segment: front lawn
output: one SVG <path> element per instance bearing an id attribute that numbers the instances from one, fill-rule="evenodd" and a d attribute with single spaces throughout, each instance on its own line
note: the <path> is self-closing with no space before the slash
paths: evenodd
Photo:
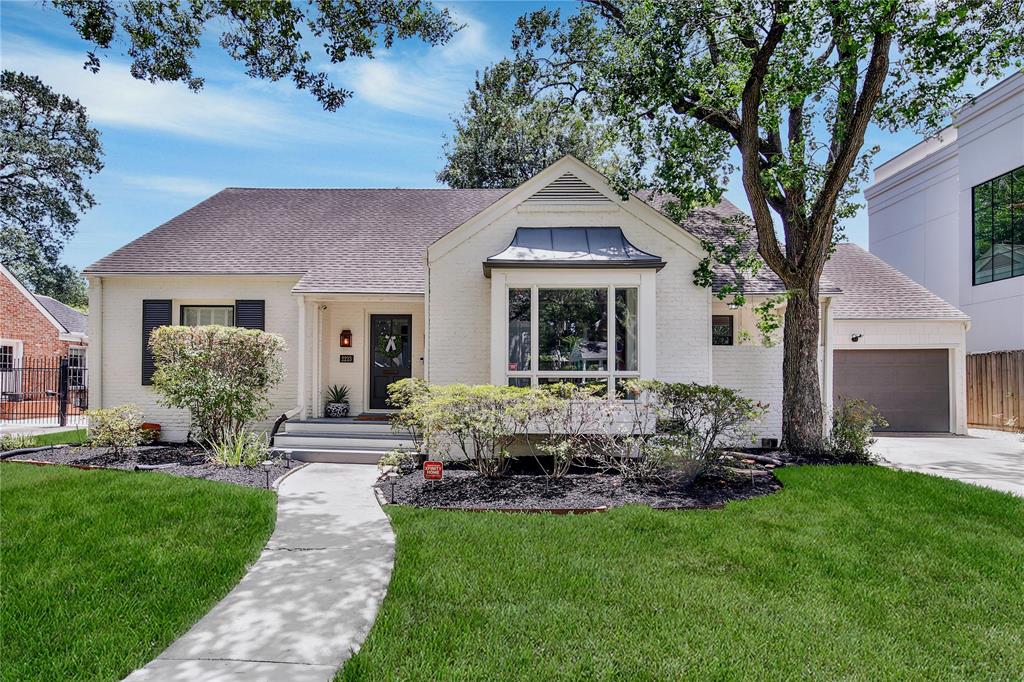
<path id="1" fill-rule="evenodd" d="M 396 566 L 385 602 L 367 642 L 338 675 L 342 680 L 679 679 L 1022 679 L 1024 669 L 1024 500 L 948 480 L 872 467 L 802 467 L 777 470 L 786 488 L 774 495 L 733 503 L 719 511 L 658 511 L 636 506 L 583 516 L 515 515 L 389 507 L 398 540 Z"/>
<path id="2" fill-rule="evenodd" d="M 157 473 L 128 473 L 4 463 L 0 467 L 0 680 L 117 680 L 150 660 L 206 612 L 244 575 L 247 566 L 258 556 L 274 525 L 275 497 L 271 492 L 226 484 L 179 478 Z"/>

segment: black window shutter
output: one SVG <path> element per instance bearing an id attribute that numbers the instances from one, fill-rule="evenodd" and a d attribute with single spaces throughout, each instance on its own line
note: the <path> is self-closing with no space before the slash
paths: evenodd
<path id="1" fill-rule="evenodd" d="M 235 326 L 252 329 L 265 330 L 265 300 L 235 300 Z"/>
<path id="2" fill-rule="evenodd" d="M 157 327 L 170 325 L 172 321 L 172 300 L 143 300 L 142 339 L 142 385 L 150 385 L 152 376 L 155 370 L 155 365 L 149 346 L 150 333 Z"/>

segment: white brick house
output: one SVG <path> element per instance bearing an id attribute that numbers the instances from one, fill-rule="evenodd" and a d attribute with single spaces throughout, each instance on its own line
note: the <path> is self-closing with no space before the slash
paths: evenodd
<path id="1" fill-rule="evenodd" d="M 734 310 L 693 281 L 693 271 L 704 254 L 699 238 L 722 237 L 723 220 L 740 212 L 728 203 L 695 211 L 680 225 L 660 211 L 657 198 L 619 197 L 598 172 L 568 156 L 514 190 L 292 190 L 227 189 L 90 266 L 91 405 L 137 404 L 174 440 L 187 436 L 186 415 L 160 406 L 147 380 L 153 365 L 144 344 L 149 330 L 163 324 L 232 324 L 262 328 L 285 337 L 287 379 L 273 394 L 274 413 L 291 416 L 284 439 L 311 450 L 327 436 L 365 433 L 359 444 L 369 457 L 387 438 L 355 422 L 331 422 L 321 419 L 328 386 L 347 384 L 354 414 L 385 412 L 387 384 L 406 375 L 431 381 L 536 385 L 559 380 L 604 382 L 613 398 L 619 381 L 631 377 L 723 384 L 772 406 L 757 435 L 777 439 L 781 434 L 781 347 L 760 345 L 751 307 L 783 289 L 776 278 L 765 273 L 746 282 L 747 306 Z M 906 314 L 880 300 L 878 326 L 895 330 L 889 342 L 870 347 L 892 351 L 934 346 L 928 337 L 902 334 L 898 321 L 930 320 L 948 353 L 948 380 L 941 385 L 948 410 L 930 418 L 937 430 L 964 432 L 962 346 L 966 317 L 906 278 L 892 277 L 896 299 L 916 301 L 917 307 Z M 840 302 L 862 284 L 840 267 L 846 285 L 823 281 L 821 355 L 823 403 L 832 403 L 834 349 L 871 311 L 871 293 L 844 312 Z M 855 246 L 838 250 L 836 262 L 866 262 L 899 275 Z M 864 328 L 866 347 L 880 330 Z M 914 366 L 906 380 L 912 392 Z"/>

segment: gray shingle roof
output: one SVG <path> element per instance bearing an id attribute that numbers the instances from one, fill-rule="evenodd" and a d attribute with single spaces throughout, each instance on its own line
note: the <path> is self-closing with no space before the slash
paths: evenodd
<path id="1" fill-rule="evenodd" d="M 928 319 L 969 320 L 968 316 L 879 258 L 854 244 L 845 243 L 837 245 L 835 253 L 825 266 L 824 275 L 841 287 L 843 294 L 835 299 L 833 311 L 835 319 Z"/>
<path id="2" fill-rule="evenodd" d="M 36 294 L 34 295 L 39 302 L 64 328 L 67 332 L 87 334 L 88 320 L 87 315 L 59 301 L 48 296 Z"/>
<path id="3" fill-rule="evenodd" d="M 386 189 L 252 189 L 230 188 L 220 192 L 86 268 L 88 274 L 123 273 L 301 274 L 296 292 L 424 293 L 426 246 L 505 195 L 508 190 Z"/>

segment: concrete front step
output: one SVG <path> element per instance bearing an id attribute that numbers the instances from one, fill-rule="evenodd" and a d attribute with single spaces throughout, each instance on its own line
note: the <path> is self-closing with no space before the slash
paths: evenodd
<path id="1" fill-rule="evenodd" d="M 292 447 L 307 447 L 332 449 L 345 448 L 381 448 L 387 450 L 395 448 L 412 449 L 414 445 L 411 437 L 394 434 L 335 432 L 294 433 L 289 431 L 284 433 L 278 433 L 274 440 L 275 447 L 287 448 Z"/>
<path id="2" fill-rule="evenodd" d="M 289 452 L 293 460 L 304 462 L 363 464 L 377 464 L 382 456 L 387 453 L 389 449 L 373 449 L 369 448 L 359 449 L 326 449 L 304 448 L 275 448 L 273 450 Z"/>
<path id="3" fill-rule="evenodd" d="M 355 433 L 389 434 L 394 433 L 389 422 L 357 420 L 353 418 L 337 419 L 317 418 L 319 419 L 291 420 L 284 423 L 284 432 L 296 434 L 342 432 Z"/>

